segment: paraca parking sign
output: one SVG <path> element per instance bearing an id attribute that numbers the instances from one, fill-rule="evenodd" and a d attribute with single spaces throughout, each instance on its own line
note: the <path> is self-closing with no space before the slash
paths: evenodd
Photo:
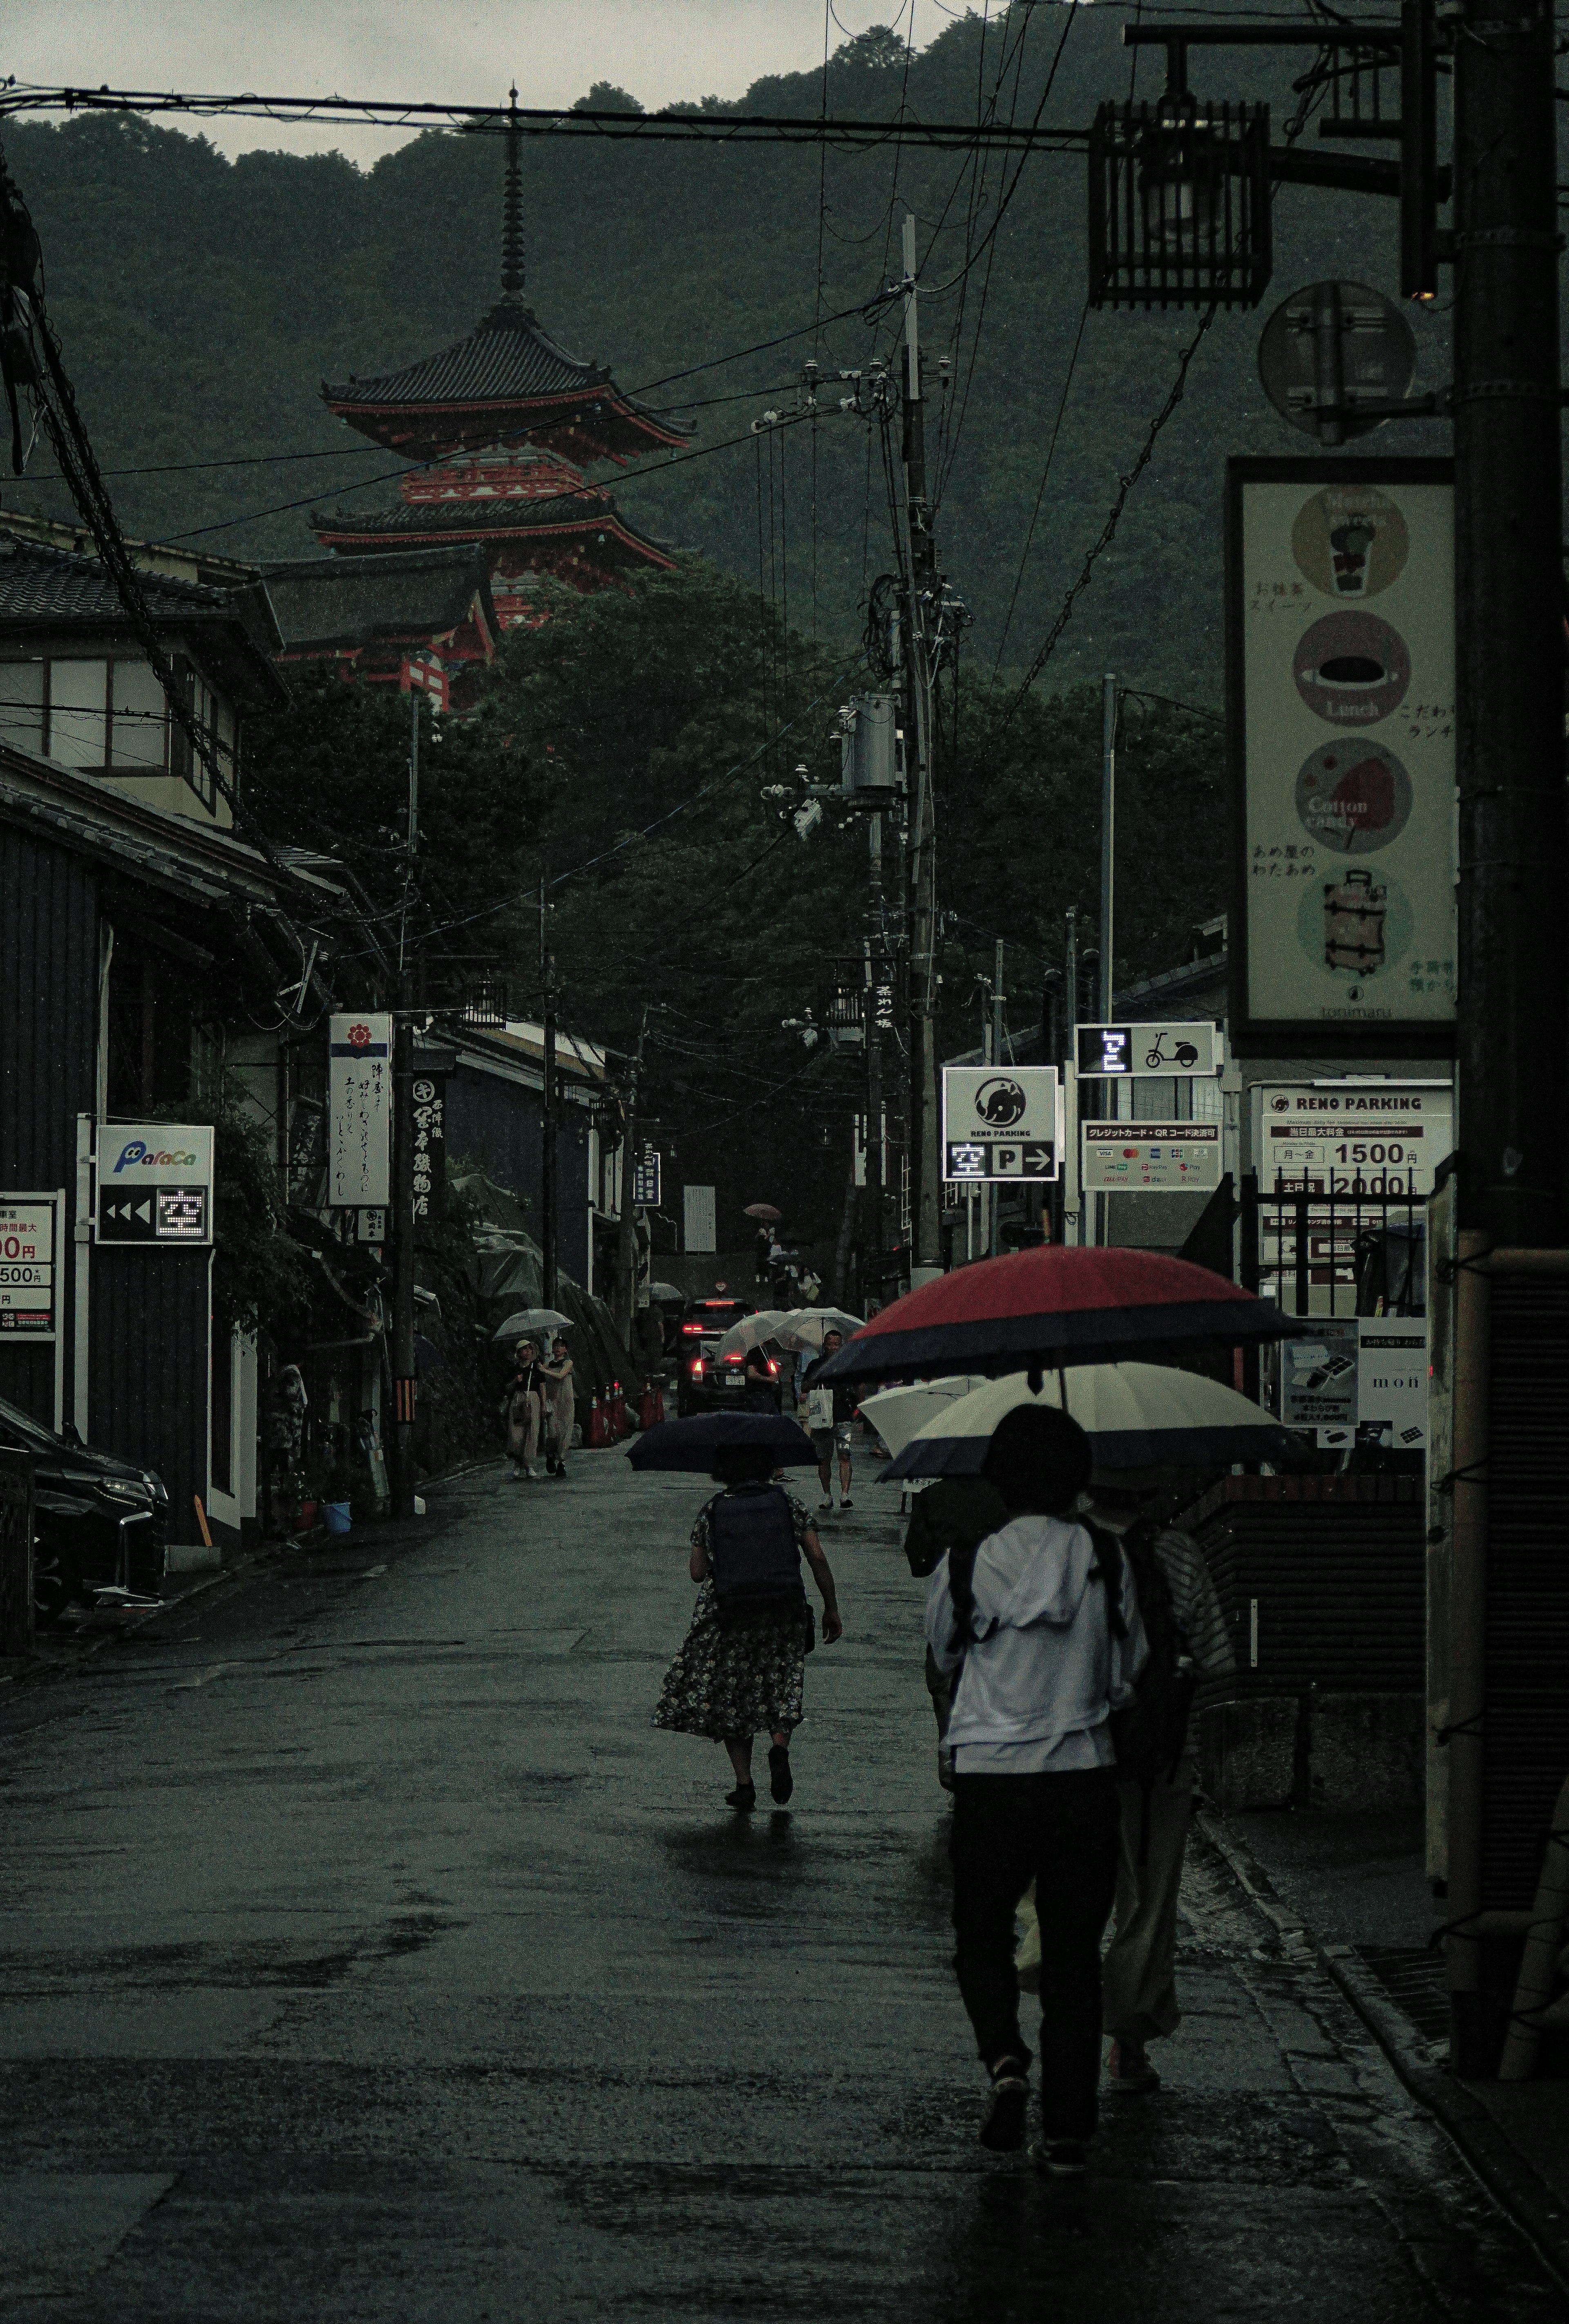
<path id="1" fill-rule="evenodd" d="M 99 1244 L 134 1243 L 188 1248 L 211 1245 L 214 1130 L 208 1125 L 100 1123 L 97 1132 L 97 1239 Z"/>

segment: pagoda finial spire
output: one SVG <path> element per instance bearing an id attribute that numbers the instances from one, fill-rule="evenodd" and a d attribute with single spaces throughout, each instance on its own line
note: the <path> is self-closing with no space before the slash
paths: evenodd
<path id="1" fill-rule="evenodd" d="M 506 140 L 502 254 L 502 289 L 503 302 L 521 301 L 525 288 L 521 164 L 521 131 L 518 121 L 518 90 L 514 83 L 511 90 Z"/>

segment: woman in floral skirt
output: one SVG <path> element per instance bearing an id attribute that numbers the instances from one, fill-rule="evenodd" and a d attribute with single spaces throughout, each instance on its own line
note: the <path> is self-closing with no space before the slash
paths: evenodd
<path id="1" fill-rule="evenodd" d="M 704 1506 L 693 1532 L 688 1571 L 699 1586 L 691 1628 L 665 1679 L 653 1725 L 725 1742 L 736 1779 L 726 1803 L 743 1812 L 756 1804 L 751 1757 L 754 1733 L 769 1734 L 770 1789 L 775 1803 L 786 1803 L 793 1791 L 789 1749 L 790 1735 L 802 1718 L 804 1661 L 812 1643 L 813 1623 L 800 1580 L 799 1559 L 804 1553 L 823 1600 L 821 1628 L 826 1646 L 843 1635 L 834 1579 L 806 1507 L 771 1480 L 776 1454 L 766 1448 L 734 1444 L 718 1449 L 713 1473 L 725 1489 Z"/>

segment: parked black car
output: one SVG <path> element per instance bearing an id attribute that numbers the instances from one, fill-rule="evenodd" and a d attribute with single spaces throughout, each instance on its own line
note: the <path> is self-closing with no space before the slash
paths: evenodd
<path id="1" fill-rule="evenodd" d="M 688 1301 L 683 1311 L 676 1336 L 678 1416 L 717 1409 L 747 1409 L 750 1395 L 742 1355 L 722 1360 L 716 1352 L 721 1336 L 733 1326 L 758 1312 L 754 1302 L 740 1299 L 713 1297 Z"/>
<path id="2" fill-rule="evenodd" d="M 50 1430 L 5 1398 L 0 1398 L 0 1447 L 27 1451 L 33 1458 L 34 1519 L 33 1591 L 35 1618 L 42 1628 L 57 1623 L 65 1609 L 92 1589 L 121 1582 L 138 1592 L 157 1595 L 162 1580 L 169 1508 L 167 1490 L 159 1476 L 112 1454 Z"/>

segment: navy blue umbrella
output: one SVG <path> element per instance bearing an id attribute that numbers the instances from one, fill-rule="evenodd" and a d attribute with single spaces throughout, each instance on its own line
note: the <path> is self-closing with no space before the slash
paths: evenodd
<path id="1" fill-rule="evenodd" d="M 634 1469 L 710 1472 L 716 1451 L 725 1446 L 764 1447 L 773 1454 L 775 1465 L 816 1466 L 817 1456 L 807 1434 L 794 1423 L 770 1414 L 714 1413 L 660 1423 L 641 1434 L 625 1454 Z"/>

